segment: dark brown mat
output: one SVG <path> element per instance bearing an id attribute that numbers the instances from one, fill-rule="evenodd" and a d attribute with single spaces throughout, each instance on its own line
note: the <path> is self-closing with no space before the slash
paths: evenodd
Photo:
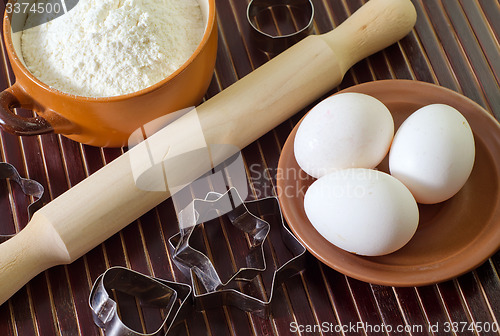
<path id="1" fill-rule="evenodd" d="M 366 323 L 368 335 L 431 335 L 429 328 L 439 324 L 439 335 L 453 335 L 453 327 L 458 328 L 455 335 L 476 335 L 469 328 L 472 321 L 481 325 L 483 330 L 495 329 L 500 318 L 500 253 L 496 253 L 492 258 L 474 271 L 453 280 L 436 285 L 417 288 L 395 288 L 372 285 L 351 279 L 324 266 L 311 257 L 306 270 L 302 275 L 291 279 L 278 289 L 275 299 L 282 305 L 282 311 L 269 319 L 263 319 L 232 308 L 222 308 L 195 315 L 187 321 L 181 335 L 298 335 L 296 325 L 324 327 L 323 332 L 303 332 L 302 335 L 364 335 L 357 329 L 348 326 Z M 346 76 L 340 89 L 362 82 L 392 78 L 420 80 L 439 84 L 466 95 L 500 118 L 500 61 L 498 37 L 500 33 L 500 8 L 497 0 L 413 0 L 418 12 L 416 29 L 400 42 L 357 64 Z M 177 229 L 175 213 L 171 201 L 167 201 L 72 264 L 53 268 L 39 275 L 0 308 L 0 336 L 100 335 L 99 329 L 94 325 L 87 302 L 92 282 L 110 266 L 119 265 L 169 280 L 183 280 L 180 273 L 168 262 L 165 242 Z M 102 149 L 84 146 L 53 134 L 24 139 L 1 132 L 0 143 L 0 159 L 16 166 L 22 175 L 41 182 L 46 188 L 49 199 L 56 197 L 122 153 L 120 149 Z M 268 60 L 267 56 L 250 46 L 246 18 L 246 0 L 217 0 L 220 40 L 216 74 L 206 97 L 210 97 Z M 272 195 L 280 150 L 289 132 L 302 115 L 303 111 L 242 151 L 252 182 L 254 198 Z M 13 233 L 26 225 L 28 200 L 21 191 L 13 187 L 13 196 L 8 198 L 10 187 L 0 181 L 0 233 Z M 313 0 L 316 8 L 315 33 L 324 33 L 338 25 L 362 4 L 364 0 Z M 156 312 L 139 314 L 136 309 L 128 311 L 126 318 L 133 327 L 155 329 L 162 317 Z M 2 44 L 2 56 L 0 60 L 0 85 L 3 90 L 15 81 Z M 393 332 L 376 332 L 383 324 L 393 326 Z M 498 331 L 488 331 L 478 335 L 499 335 Z M 395 332 L 398 327 L 408 328 L 408 333 Z M 0 5 L 3 13 L 4 1 Z"/>

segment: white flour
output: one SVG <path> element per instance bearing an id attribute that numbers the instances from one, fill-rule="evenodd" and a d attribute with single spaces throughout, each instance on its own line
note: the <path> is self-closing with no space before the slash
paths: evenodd
<path id="1" fill-rule="evenodd" d="M 81 96 L 96 97 L 116 96 L 141 90 L 158 82 L 179 68 L 191 55 L 200 43 L 204 30 L 204 21 L 197 0 L 80 0 L 76 7 L 66 14 L 42 25 L 25 30 L 22 36 L 22 52 L 25 63 L 35 77 L 50 86 L 64 92 Z"/>

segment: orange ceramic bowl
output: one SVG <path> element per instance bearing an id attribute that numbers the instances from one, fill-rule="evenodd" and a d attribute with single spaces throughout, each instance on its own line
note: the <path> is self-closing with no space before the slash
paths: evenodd
<path id="1" fill-rule="evenodd" d="M 0 93 L 0 127 L 8 132 L 20 135 L 36 135 L 55 132 L 79 142 L 95 146 L 118 147 L 126 145 L 129 137 L 134 131 L 151 121 L 169 113 L 198 104 L 208 88 L 213 74 L 217 50 L 217 34 L 215 0 L 198 0 L 205 18 L 206 26 L 202 40 L 193 54 L 178 70 L 158 83 L 145 89 L 129 94 L 113 97 L 93 98 L 70 95 L 54 89 L 35 78 L 25 66 L 20 53 L 20 41 L 22 32 L 12 33 L 11 20 L 26 20 L 20 16 L 4 15 L 4 39 L 9 59 L 17 81 L 10 87 Z M 22 118 L 13 113 L 14 106 L 34 110 L 38 116 L 32 118 Z"/>

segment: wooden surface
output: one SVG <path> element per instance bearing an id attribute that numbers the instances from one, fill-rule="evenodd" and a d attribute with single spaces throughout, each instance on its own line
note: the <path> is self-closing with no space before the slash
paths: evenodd
<path id="1" fill-rule="evenodd" d="M 347 277 L 324 266 L 310 256 L 306 270 L 278 288 L 274 302 L 282 308 L 270 318 L 264 319 L 229 307 L 193 314 L 179 330 L 182 335 L 296 335 L 294 324 L 305 326 L 328 324 L 329 329 L 344 329 L 344 333 L 326 332 L 322 334 L 367 335 L 432 335 L 429 330 L 439 324 L 437 335 L 499 335 L 499 332 L 474 332 L 467 329 L 472 322 L 492 326 L 500 321 L 500 253 L 496 253 L 492 258 L 474 271 L 438 285 L 415 288 L 394 288 L 367 284 Z M 418 15 L 416 29 L 399 43 L 357 64 L 346 76 L 339 89 L 368 81 L 391 78 L 412 79 L 436 83 L 466 95 L 500 118 L 500 92 L 499 87 L 500 61 L 498 39 L 500 32 L 500 10 L 498 0 L 414 0 Z M 119 265 L 169 280 L 186 281 L 167 257 L 166 240 L 178 230 L 174 208 L 170 199 L 72 264 L 53 268 L 39 275 L 0 308 L 0 335 L 41 336 L 64 335 L 98 336 L 101 332 L 93 323 L 87 301 L 92 282 L 110 266 Z M 57 196 L 121 154 L 121 149 L 102 149 L 84 146 L 55 135 L 29 138 L 20 138 L 2 133 L 0 139 L 0 159 L 14 164 L 23 176 L 37 180 L 45 186 L 47 201 Z M 207 97 L 214 95 L 268 60 L 267 56 L 252 46 L 249 39 L 245 0 L 217 0 L 220 40 L 216 72 Z M 280 149 L 293 126 L 306 111 L 303 111 L 242 151 L 252 186 L 250 198 L 272 197 Z M 14 233 L 24 227 L 28 221 L 26 211 L 29 201 L 16 186 L 0 181 L 0 234 Z M 338 25 L 362 4 L 363 0 L 313 0 L 316 10 L 314 32 L 323 33 Z M 162 319 L 157 312 L 139 313 L 135 307 L 122 313 L 131 327 L 153 331 Z M 2 90 L 15 81 L 3 49 L 0 71 L 0 83 Z M 393 332 L 376 332 L 382 324 L 393 326 Z M 279 242 L 272 240 L 270 247 L 281 257 Z M 366 322 L 366 332 L 347 327 Z M 459 332 L 446 332 L 446 326 L 458 326 Z M 397 327 L 406 327 L 412 332 L 396 332 Z M 321 335 L 319 331 L 301 335 Z"/>

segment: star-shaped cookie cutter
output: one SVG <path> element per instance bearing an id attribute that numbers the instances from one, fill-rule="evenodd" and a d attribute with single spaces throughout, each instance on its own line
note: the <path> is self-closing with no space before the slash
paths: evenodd
<path id="1" fill-rule="evenodd" d="M 199 199 L 194 201 L 186 208 L 188 212 L 179 217 L 181 232 L 170 238 L 169 243 L 174 250 L 173 257 L 176 265 L 184 272 L 189 271 L 195 304 L 198 310 L 203 310 L 226 305 L 230 305 L 249 312 L 256 313 L 264 316 L 269 314 L 273 295 L 276 287 L 290 277 L 304 269 L 304 264 L 306 249 L 286 227 L 278 200 L 275 196 L 245 203 L 240 197 L 236 189 L 232 188 L 224 194 L 210 192 L 204 200 Z M 256 216 L 252 211 L 262 216 L 277 216 L 273 222 L 281 223 L 281 237 L 283 242 L 293 256 L 289 260 L 273 270 L 272 281 L 269 293 L 265 293 L 264 298 L 243 292 L 238 287 L 238 280 L 252 281 L 256 276 L 270 271 L 265 264 L 264 269 L 255 269 L 250 274 L 254 277 L 246 276 L 242 280 L 240 276 L 245 269 L 239 271 L 225 284 L 212 280 L 220 278 L 207 255 L 199 256 L 201 252 L 196 250 L 192 252 L 197 254 L 196 259 L 191 253 L 193 249 L 181 249 L 189 244 L 189 239 L 192 228 L 201 223 L 204 216 L 200 215 L 199 208 L 204 206 L 212 209 L 220 202 L 229 199 L 235 199 L 235 210 L 238 209 L 239 218 L 245 219 L 246 223 L 238 223 L 248 230 L 254 225 Z M 264 256 L 263 244 L 269 233 L 270 223 L 259 218 L 259 223 L 265 223 L 268 228 L 266 233 L 260 235 L 261 241 L 260 246 L 264 262 L 268 256 Z M 204 284 L 218 284 L 218 286 L 209 286 L 210 290 L 205 286 L 205 293 L 199 288 L 197 280 Z M 201 265 L 192 262 L 192 259 L 205 262 L 208 260 L 207 264 Z M 222 212 L 231 216 L 231 212 L 224 208 Z M 183 233 L 182 227 L 191 228 Z M 185 255 L 179 254 L 179 251 L 184 251 Z M 208 269 L 207 273 L 201 271 Z"/>
<path id="2" fill-rule="evenodd" d="M 33 180 L 29 179 L 22 178 L 15 167 L 8 163 L 0 162 L 0 180 L 9 180 L 14 182 L 18 184 L 25 195 L 32 196 L 34 200 L 27 208 L 29 218 L 31 218 L 35 212 L 43 206 L 43 202 L 42 198 L 44 193 L 44 187 L 39 183 Z M 0 243 L 5 241 L 14 236 L 15 235 L 0 235 Z"/>
<path id="3" fill-rule="evenodd" d="M 208 193 L 205 199 L 195 199 L 178 214 L 180 232 L 169 239 L 169 243 L 174 249 L 172 258 L 177 267 L 187 276 L 198 279 L 206 292 L 211 293 L 223 288 L 233 281 L 250 281 L 267 268 L 264 256 L 263 243 L 268 235 L 270 227 L 268 223 L 250 213 L 236 189 L 232 188 L 224 194 L 212 192 Z M 222 282 L 219 274 L 208 256 L 191 246 L 191 237 L 200 225 L 211 219 L 220 217 L 222 215 L 226 215 L 233 226 L 248 235 L 250 246 L 249 253 L 246 258 L 246 267 L 241 268 L 230 277 L 226 282 Z"/>
<path id="4" fill-rule="evenodd" d="M 94 320 L 97 326 L 101 328 L 106 336 L 155 336 L 166 335 L 172 330 L 176 323 L 182 320 L 190 310 L 189 299 L 190 301 L 192 291 L 190 286 L 183 284 L 150 277 L 126 268 L 120 267 L 112 267 L 96 279 L 90 295 L 89 302 Z M 136 297 L 140 300 L 142 304 L 166 309 L 166 316 L 160 327 L 152 333 L 144 333 L 132 330 L 123 323 L 119 316 L 117 303 L 111 297 L 109 292 L 113 289 Z"/>

